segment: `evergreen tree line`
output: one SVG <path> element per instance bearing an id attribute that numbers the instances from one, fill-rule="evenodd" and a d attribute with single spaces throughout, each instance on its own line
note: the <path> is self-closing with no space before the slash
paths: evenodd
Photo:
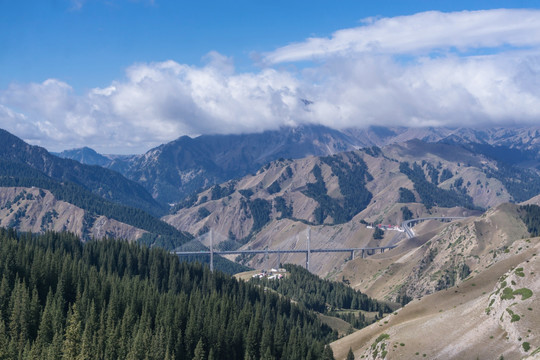
<path id="1" fill-rule="evenodd" d="M 236 182 L 234 181 L 230 181 L 227 186 L 222 187 L 219 185 L 214 185 L 211 189 L 211 200 L 218 200 L 222 198 L 226 197 L 234 193 L 235 189 Z"/>
<path id="2" fill-rule="evenodd" d="M 315 219 L 315 224 L 323 224 L 328 215 L 333 219 L 333 224 L 341 224 L 349 221 L 357 214 L 366 208 L 371 200 L 372 195 L 365 186 L 367 182 L 373 180 L 364 161 L 356 153 L 349 153 L 347 162 L 337 156 L 322 157 L 321 161 L 326 164 L 331 168 L 333 174 L 338 178 L 338 182 L 343 199 L 337 199 L 330 197 L 327 193 L 326 185 L 322 176 L 321 168 L 317 165 L 314 166 L 312 173 L 317 181 L 307 184 L 307 189 L 303 191 L 304 195 L 312 198 L 319 203 L 313 214 Z"/>
<path id="3" fill-rule="evenodd" d="M 27 148 L 15 150 L 17 154 L 12 156 L 6 153 L 5 148 L 1 150 L 3 155 L 0 161 L 0 175 L 8 177 L 33 178 L 43 178 L 62 183 L 67 182 L 76 184 L 98 196 L 126 206 L 139 208 L 155 216 L 161 216 L 165 214 L 166 210 L 164 206 L 156 202 L 148 192 L 140 185 L 127 179 L 117 172 L 97 166 L 83 165 L 73 160 L 54 157 L 44 151 L 40 154 L 34 153 L 26 153 Z"/>
<path id="4" fill-rule="evenodd" d="M 435 184 L 427 180 L 425 176 L 424 171 L 420 165 L 415 162 L 412 164 L 412 168 L 408 162 L 401 162 L 399 168 L 402 173 L 406 175 L 414 183 L 414 189 L 419 194 L 423 204 L 429 209 L 436 205 L 440 207 L 450 207 L 459 206 L 471 209 L 477 208 L 473 203 L 472 198 L 468 195 L 450 190 L 441 189 Z"/>
<path id="5" fill-rule="evenodd" d="M 372 199 L 372 195 L 365 186 L 368 182 L 374 179 L 368 171 L 367 164 L 356 153 L 352 152 L 348 154 L 347 162 L 337 155 L 320 158 L 323 162 L 330 166 L 332 172 L 338 179 L 339 188 L 343 198 L 343 214 L 335 223 L 347 222 L 351 220 L 354 216 L 366 208 Z"/>
<path id="6" fill-rule="evenodd" d="M 272 206 L 271 202 L 261 198 L 257 198 L 253 200 L 247 200 L 247 204 L 250 212 L 253 219 L 253 223 L 251 233 L 256 233 L 261 229 L 271 220 L 270 215 L 272 210 Z"/>
<path id="7" fill-rule="evenodd" d="M 292 218 L 293 214 L 293 208 L 292 204 L 287 205 L 286 201 L 283 197 L 279 196 L 274 199 L 274 207 L 276 211 L 281 213 L 281 215 L 278 219 L 288 218 Z"/>
<path id="8" fill-rule="evenodd" d="M 520 211 L 521 218 L 527 227 L 527 229 L 531 236 L 534 237 L 540 236 L 540 206 L 534 205 L 525 205 L 519 207 Z"/>
<path id="9" fill-rule="evenodd" d="M 389 313 L 393 310 L 386 304 L 370 298 L 368 296 L 341 283 L 322 279 L 300 266 L 286 263 L 285 268 L 288 273 L 286 277 L 278 281 L 265 279 L 254 279 L 253 282 L 257 283 L 261 283 L 287 297 L 289 297 L 302 304 L 307 308 L 322 313 L 326 313 L 338 309 L 364 310 L 367 311 L 381 311 L 385 313 Z"/>
<path id="10" fill-rule="evenodd" d="M 265 359 L 331 359 L 331 352 L 324 344 L 336 339 L 336 333 L 320 323 L 315 315 L 277 294 L 267 293 L 260 287 L 239 281 L 220 272 L 210 273 L 207 267 L 179 262 L 178 258 L 158 249 L 151 249 L 113 240 L 93 241 L 82 244 L 76 236 L 68 233 L 47 233 L 43 235 L 18 234 L 12 230 L 0 229 L 0 268 L 2 272 L 0 283 L 0 359 Z"/>
<path id="11" fill-rule="evenodd" d="M 496 178 L 502 183 L 515 202 L 523 202 L 539 194 L 540 192 L 540 176 L 535 172 L 529 169 L 525 169 L 499 162 L 496 170 L 492 169 L 484 169 L 487 178 Z"/>
<path id="12" fill-rule="evenodd" d="M 406 188 L 400 187 L 399 190 L 399 198 L 398 202 L 401 203 L 411 203 L 416 202 L 415 196 L 413 192 L 410 190 Z"/>
<path id="13" fill-rule="evenodd" d="M 366 316 L 360 312 L 357 315 L 353 312 L 339 312 L 335 311 L 333 312 L 329 312 L 328 315 L 340 318 L 350 324 L 352 328 L 357 329 L 361 329 L 371 324 L 379 318 L 377 314 L 373 320 L 366 319 Z"/>

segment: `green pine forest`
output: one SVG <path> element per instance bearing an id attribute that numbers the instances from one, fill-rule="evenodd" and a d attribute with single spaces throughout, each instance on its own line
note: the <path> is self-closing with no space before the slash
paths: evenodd
<path id="1" fill-rule="evenodd" d="M 372 321 L 367 321 L 363 314 L 359 313 L 358 315 L 342 316 L 339 310 L 362 310 L 368 312 L 378 312 L 380 318 L 385 313 L 391 313 L 396 309 L 387 304 L 368 297 L 367 295 L 342 283 L 322 279 L 311 273 L 301 266 L 290 264 L 285 264 L 284 267 L 287 271 L 287 276 L 279 281 L 264 279 L 253 279 L 253 283 L 259 283 L 273 290 L 302 304 L 307 308 L 328 315 L 341 317 L 346 321 L 350 323 L 357 329 L 362 328 L 372 323 Z"/>
<path id="2" fill-rule="evenodd" d="M 242 282 L 220 272 L 212 273 L 200 264 L 182 262 L 162 249 L 149 249 L 143 246 L 110 239 L 83 243 L 74 234 L 48 232 L 42 235 L 19 234 L 13 230 L 0 229 L 0 359 L 247 359 L 332 359 L 331 349 L 325 345 L 336 338 L 336 333 L 320 322 L 314 313 L 282 296 L 269 292 L 254 284 Z"/>

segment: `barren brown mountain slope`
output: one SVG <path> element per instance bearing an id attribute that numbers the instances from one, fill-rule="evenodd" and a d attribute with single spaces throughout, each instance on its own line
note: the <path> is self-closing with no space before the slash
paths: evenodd
<path id="1" fill-rule="evenodd" d="M 471 197 L 477 207 L 490 207 L 508 201 L 511 197 L 498 181 L 492 178 L 487 180 L 483 169 L 497 167 L 494 162 L 459 147 L 441 144 L 428 144 L 418 141 L 411 141 L 406 143 L 391 145 L 382 149 L 372 148 L 338 154 L 331 157 L 312 157 L 296 160 L 278 160 L 263 167 L 257 173 L 206 190 L 194 196 L 173 214 L 162 219 L 179 229 L 195 234 L 200 234 L 212 229 L 215 235 L 214 240 L 218 248 L 258 248 L 283 249 L 306 248 L 306 228 L 311 225 L 311 248 L 336 247 L 361 247 L 387 245 L 397 233 L 388 231 L 382 240 L 373 240 L 373 230 L 366 229 L 366 223 L 400 224 L 403 219 L 402 207 L 406 205 L 414 217 L 443 215 L 466 216 L 480 213 L 459 206 L 426 208 L 421 195 L 417 192 L 411 179 L 400 170 L 400 162 L 417 163 L 427 180 L 434 188 L 449 189 L 451 194 L 465 194 Z M 327 276 L 339 271 L 350 255 L 340 254 L 318 254 L 313 256 L 311 270 L 322 276 Z M 400 203 L 400 188 L 410 189 L 417 202 Z M 256 267 L 263 263 L 263 255 L 244 259 L 245 264 Z M 282 258 L 282 262 L 305 263 L 303 255 L 290 255 Z M 271 262 L 278 263 L 275 255 Z"/>
<path id="2" fill-rule="evenodd" d="M 0 187 L 0 227 L 14 227 L 18 230 L 39 233 L 49 230 L 60 231 L 68 231 L 87 238 L 100 238 L 108 236 L 120 239 L 135 240 L 141 237 L 146 231 L 134 227 L 103 216 L 97 216 L 91 225 L 85 224 L 85 210 L 66 202 L 58 200 L 49 191 L 36 188 L 6 187 Z"/>

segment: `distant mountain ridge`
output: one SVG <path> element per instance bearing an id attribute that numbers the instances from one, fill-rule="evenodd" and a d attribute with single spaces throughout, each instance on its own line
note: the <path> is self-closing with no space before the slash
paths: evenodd
<path id="1" fill-rule="evenodd" d="M 17 137 L 4 130 L 0 129 L 0 155 L 3 162 L 13 164 L 12 168 L 20 164 L 31 168 L 54 180 L 62 182 L 70 182 L 78 185 L 105 199 L 125 205 L 138 208 L 157 216 L 161 215 L 165 211 L 164 207 L 159 205 L 142 186 L 125 178 L 119 173 L 102 167 L 86 165 L 73 160 L 60 158 L 51 154 L 42 147 L 29 145 Z"/>
<path id="2" fill-rule="evenodd" d="M 142 184 L 160 203 L 175 203 L 197 190 L 254 172 L 269 162 L 281 158 L 299 158 L 332 154 L 354 149 L 356 144 L 353 138 L 338 131 L 320 126 L 304 126 L 296 128 L 284 128 L 278 131 L 268 131 L 257 134 L 235 135 L 205 135 L 194 138 L 185 136 L 151 150 L 144 154 L 125 159 L 114 160 L 108 167 L 122 173 L 128 178 Z"/>
<path id="3" fill-rule="evenodd" d="M 83 164 L 92 165 L 98 165 L 104 167 L 111 163 L 112 159 L 106 156 L 102 155 L 98 153 L 94 150 L 88 147 L 84 147 L 76 149 L 65 150 L 60 153 L 52 153 L 56 156 L 62 158 L 71 159 L 79 162 Z"/>
<path id="4" fill-rule="evenodd" d="M 129 241 L 137 241 L 148 231 L 129 225 L 102 215 L 92 214 L 80 207 L 57 198 L 50 191 L 35 187 L 30 188 L 20 187 L 0 187 L 0 226 L 8 228 L 14 228 L 19 231 L 37 233 L 42 233 L 46 231 L 68 231 L 81 237 L 84 241 L 94 238 L 112 237 Z"/>
<path id="5" fill-rule="evenodd" d="M 364 129 L 353 129 L 337 130 L 318 125 L 304 125 L 296 127 L 284 127 L 278 130 L 259 133 L 238 135 L 204 135 L 194 138 L 183 136 L 178 139 L 150 150 L 144 154 L 118 157 L 101 155 L 88 148 L 77 149 L 63 152 L 58 155 L 85 163 L 101 165 L 119 172 L 128 178 L 142 185 L 162 205 L 177 203 L 187 196 L 200 189 L 253 173 L 269 162 L 280 159 L 297 159 L 309 156 L 324 156 L 365 147 L 380 146 L 417 139 L 427 142 L 442 142 L 457 145 L 463 145 L 473 143 L 482 145 L 470 150 L 491 152 L 492 156 L 501 147 L 514 149 L 516 155 L 520 151 L 524 154 L 530 154 L 540 149 L 540 128 L 501 128 L 481 129 L 459 128 L 454 129 L 429 127 L 425 128 L 385 127 L 372 126 Z"/>

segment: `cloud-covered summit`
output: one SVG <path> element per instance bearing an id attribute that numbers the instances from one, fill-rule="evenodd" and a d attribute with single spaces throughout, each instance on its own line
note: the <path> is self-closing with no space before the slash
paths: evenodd
<path id="1" fill-rule="evenodd" d="M 112 81 L 108 86 L 80 94 L 64 81 L 52 79 L 39 83 L 13 84 L 0 91 L 0 126 L 31 142 L 55 151 L 88 145 L 104 153 L 138 153 L 183 135 L 255 132 L 287 125 L 311 123 L 340 128 L 374 125 L 437 126 L 495 126 L 513 124 L 538 124 L 540 113 L 540 26 L 538 10 L 488 10 L 484 11 L 447 13 L 430 12 L 392 18 L 375 19 L 356 28 L 340 30 L 329 38 L 311 39 L 279 48 L 263 55 L 264 62 L 269 65 L 252 72 L 236 72 L 232 58 L 210 51 L 201 67 L 170 61 L 135 64 L 127 68 L 125 78 Z M 317 60 L 300 68 L 284 67 L 279 63 Z"/>

